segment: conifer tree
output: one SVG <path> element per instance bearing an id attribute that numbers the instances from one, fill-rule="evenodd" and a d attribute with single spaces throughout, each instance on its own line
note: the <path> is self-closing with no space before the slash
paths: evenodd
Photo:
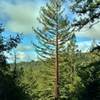
<path id="1" fill-rule="evenodd" d="M 18 42 L 19 44 L 21 40 L 20 35 L 18 35 L 18 34 L 14 37 L 10 35 L 10 36 L 6 38 L 6 36 L 5 38 L 3 34 L 4 30 L 4 29 L 2 25 L 0 25 L 0 68 L 5 68 L 6 66 L 6 55 L 5 57 L 4 52 L 8 52 L 12 49 L 17 46 Z"/>
<path id="2" fill-rule="evenodd" d="M 72 6 L 71 7 L 72 11 L 77 15 L 79 16 L 76 16 L 80 18 L 77 19 L 76 17 L 73 25 L 77 27 L 79 29 L 80 29 L 86 25 L 89 24 L 90 27 L 97 23 L 98 21 L 99 23 L 100 15 L 100 0 L 72 0 L 73 2 Z"/>
<path id="3" fill-rule="evenodd" d="M 60 96 L 61 100 L 72 100 L 78 98 L 78 92 L 77 90 L 80 86 L 80 79 L 77 73 L 77 69 L 78 63 L 77 65 L 78 59 L 78 55 L 76 41 L 76 37 L 74 33 L 72 37 L 69 41 L 68 41 L 66 50 L 62 52 L 62 56 L 60 57 L 61 61 L 60 67 L 61 66 L 60 72 L 61 70 L 61 74 L 60 79 L 61 77 L 60 84 L 60 94 L 61 94 Z"/>
<path id="4" fill-rule="evenodd" d="M 53 1 L 51 0 L 50 3 L 46 4 L 46 7 L 43 7 L 42 6 L 40 14 L 41 13 L 39 20 L 39 21 L 42 25 L 40 26 L 43 28 L 40 28 L 34 29 L 34 33 L 35 33 L 37 40 L 38 38 L 38 43 L 33 43 L 33 44 L 35 47 L 35 49 L 41 58 L 45 59 L 48 58 L 53 58 L 54 60 L 55 66 L 54 64 L 54 68 L 55 72 L 54 70 L 55 77 L 54 82 L 55 80 L 54 89 L 55 87 L 54 92 L 54 99 L 57 100 L 59 99 L 59 74 L 60 76 L 59 69 L 59 55 L 61 51 L 65 49 L 66 40 L 67 42 L 71 37 L 72 36 L 70 28 L 69 22 L 64 14 L 63 7 L 62 8 L 63 3 L 62 0 L 53 0 Z"/>
<path id="5" fill-rule="evenodd" d="M 4 31 L 4 29 L 2 25 L 0 25 L 0 82 L 1 80 L 0 85 L 0 99 L 3 100 L 9 100 L 14 99 L 16 100 L 17 98 L 18 97 L 18 99 L 22 96 L 17 97 L 19 96 L 16 95 L 18 95 L 15 91 L 16 88 L 16 91 L 20 91 L 22 92 L 21 89 L 19 90 L 19 87 L 16 86 L 16 84 L 12 78 L 11 73 L 9 70 L 10 66 L 9 68 L 10 65 L 7 63 L 6 59 L 7 61 L 7 58 L 5 54 L 4 53 L 4 52 L 8 52 L 9 54 L 9 51 L 18 45 L 18 42 L 19 44 L 21 40 L 20 35 L 16 35 L 15 37 L 11 36 L 9 37 L 5 37 L 3 33 Z"/>
<path id="6" fill-rule="evenodd" d="M 1 26 L 0 29 L 0 68 L 5 66 L 6 64 L 6 60 L 4 59 L 6 59 L 3 52 L 4 50 L 3 38 L 2 33 L 4 30 Z"/>

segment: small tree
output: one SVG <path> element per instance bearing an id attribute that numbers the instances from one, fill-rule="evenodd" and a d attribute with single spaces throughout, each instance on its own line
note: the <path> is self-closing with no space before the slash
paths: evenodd
<path id="1" fill-rule="evenodd" d="M 3 68 L 6 64 L 6 60 L 4 59 L 6 59 L 3 52 L 5 49 L 4 50 L 3 38 L 2 33 L 4 30 L 0 25 L 0 70 L 2 66 Z"/>
<path id="2" fill-rule="evenodd" d="M 4 52 L 8 52 L 12 49 L 17 46 L 18 42 L 19 44 L 21 40 L 20 35 L 17 34 L 15 37 L 10 35 L 9 38 L 5 38 L 3 34 L 4 30 L 3 26 L 1 24 L 0 26 L 0 68 L 6 68 L 6 64 L 7 66 L 6 62 L 6 58 L 7 58 L 4 54 Z"/>
<path id="3" fill-rule="evenodd" d="M 12 77 L 10 72 L 9 69 L 8 65 L 11 66 L 8 64 L 7 64 L 6 60 L 7 58 L 5 54 L 4 53 L 4 52 L 8 52 L 12 49 L 18 45 L 18 42 L 19 44 L 21 40 L 20 35 L 17 34 L 15 37 L 11 36 L 6 38 L 3 34 L 4 30 L 5 29 L 1 26 L 3 25 L 0 25 L 0 82 L 1 80 L 0 85 L 0 99 L 5 100 L 17 99 L 17 95 L 19 94 L 15 93 L 15 88 L 16 90 L 16 91 L 20 91 L 22 92 L 20 88 L 16 86 L 16 84 Z M 20 97 L 19 95 L 18 100 Z"/>

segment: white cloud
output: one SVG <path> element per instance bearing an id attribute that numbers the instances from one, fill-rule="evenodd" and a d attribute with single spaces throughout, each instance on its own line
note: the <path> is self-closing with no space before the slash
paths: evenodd
<path id="1" fill-rule="evenodd" d="M 33 51 L 33 47 L 34 49 L 33 45 L 29 44 L 31 45 L 19 44 L 16 49 L 19 51 Z"/>
<path id="2" fill-rule="evenodd" d="M 2 13 L 2 14 L 6 15 L 5 17 L 9 16 L 7 17 L 9 18 L 6 24 L 6 27 L 12 31 L 15 32 L 23 32 L 27 33 L 32 32 L 32 28 L 33 26 L 37 26 L 38 25 L 37 18 L 39 16 L 40 4 L 38 1 L 36 5 L 36 2 L 32 1 L 34 2 L 31 1 L 27 2 L 19 2 L 15 1 L 18 3 L 15 4 L 11 2 L 7 2 L 7 1 L 5 2 L 0 2 L 0 10 Z"/>
<path id="3" fill-rule="evenodd" d="M 26 61 L 37 60 L 37 54 L 32 52 L 28 53 L 24 52 L 19 51 L 21 52 L 17 52 L 17 62 Z"/>
<path id="4" fill-rule="evenodd" d="M 16 53 L 16 59 L 17 57 L 16 61 L 18 62 L 25 61 L 32 61 L 30 60 L 35 59 L 37 58 L 33 58 L 33 56 L 29 54 L 24 52 L 19 51 L 17 52 Z M 7 53 L 4 54 L 9 58 L 6 60 L 10 63 L 13 63 L 15 58 L 14 57 L 13 52 L 12 55 L 10 55 Z"/>
<path id="5" fill-rule="evenodd" d="M 91 41 L 86 41 L 82 42 L 79 42 L 77 43 L 78 47 L 78 49 L 82 51 L 82 52 L 86 52 L 89 51 L 89 50 L 91 46 Z"/>
<path id="6" fill-rule="evenodd" d="M 27 55 L 23 52 L 19 52 L 17 55 L 17 59 L 20 59 L 20 61 L 24 61 L 27 57 Z"/>
<path id="7" fill-rule="evenodd" d="M 76 33 L 77 36 L 80 37 L 89 37 L 87 38 L 93 39 L 100 40 L 100 22 L 94 25 L 89 29 L 88 26 L 85 26 L 83 29 Z"/>
<path id="8" fill-rule="evenodd" d="M 27 61 L 26 62 L 28 61 L 37 60 L 37 54 L 34 52 L 33 51 L 29 52 L 20 51 L 16 51 L 16 59 L 17 57 L 16 61 L 19 62 Z M 7 58 L 7 62 L 10 63 L 14 63 L 15 56 L 13 51 L 9 53 L 6 52 L 4 53 Z M 11 54 L 10 55 L 10 53 L 11 53 Z"/>
<path id="9" fill-rule="evenodd" d="M 83 52 L 85 52 L 90 51 L 93 41 L 94 40 L 90 40 L 88 41 L 82 41 L 77 43 L 78 47 L 78 49 L 82 51 Z M 96 40 L 95 42 L 95 46 L 98 45 L 100 45 L 100 44 L 99 40 Z"/>

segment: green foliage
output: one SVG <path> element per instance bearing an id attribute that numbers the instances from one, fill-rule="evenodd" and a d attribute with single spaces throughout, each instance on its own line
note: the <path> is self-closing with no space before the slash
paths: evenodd
<path id="1" fill-rule="evenodd" d="M 75 53 L 72 51 L 69 52 L 73 52 L 72 54 L 67 51 L 63 53 L 65 54 L 63 55 L 62 53 L 62 57 L 60 59 L 61 63 L 62 62 L 60 66 L 60 100 L 99 100 L 100 98 L 100 65 L 100 60 L 99 62 L 100 57 L 95 53 L 83 53 L 77 52 L 79 53 Z M 49 59 L 43 63 L 42 61 L 39 61 L 27 63 L 18 64 L 17 66 L 23 67 L 23 69 L 21 77 L 19 79 L 19 86 L 24 87 L 24 92 L 28 94 L 29 95 L 31 99 L 29 100 L 54 100 L 53 97 L 53 90 L 54 86 L 53 79 L 53 67 L 51 63 L 52 61 Z M 71 70 L 73 69 L 74 66 L 75 68 L 75 70 Z"/>
<path id="2" fill-rule="evenodd" d="M 52 68 L 50 68 L 50 62 L 49 65 L 47 63 L 49 62 L 45 62 L 45 65 L 43 62 L 39 61 L 35 62 L 31 62 L 32 67 L 31 65 L 30 67 L 30 63 L 25 69 L 24 68 L 22 74 L 19 79 L 19 84 L 21 87 L 25 87 L 24 90 L 25 93 L 29 93 L 28 94 L 31 98 L 31 100 L 52 100 L 53 94 L 52 95 L 53 89 L 53 85 L 52 78 L 53 80 L 52 73 Z M 26 65 L 27 64 L 23 65 L 26 66 Z M 22 66 L 20 65 L 19 65 L 20 67 Z"/>
<path id="3" fill-rule="evenodd" d="M 9 71 L 5 72 L 5 73 L 0 71 L 0 82 L 1 80 L 0 85 L 0 99 L 2 100 L 6 100 L 4 99 L 9 100 L 23 100 L 21 99 L 26 100 L 28 99 L 29 100 L 29 99 L 28 95 L 24 93 L 23 88 L 18 86 L 17 81 L 18 80 L 13 79 L 13 75 L 10 71 L 8 72 Z"/>
<path id="4" fill-rule="evenodd" d="M 69 42 L 67 45 L 67 47 L 65 51 L 63 51 L 62 55 L 61 59 L 60 57 L 62 64 L 61 62 L 60 69 L 61 78 L 60 81 L 60 86 L 61 94 L 60 92 L 61 98 L 61 100 L 76 100 L 78 99 L 79 91 L 79 90 L 77 89 L 82 88 L 81 78 L 77 75 L 77 70 L 78 62 L 77 64 L 78 58 L 78 53 L 76 52 L 77 48 L 76 43 L 76 38 L 74 34 L 73 37 Z"/>
<path id="5" fill-rule="evenodd" d="M 89 24 L 90 26 L 90 27 L 98 22 L 100 17 L 100 0 L 73 0 L 73 5 L 72 3 L 71 8 L 72 12 L 73 12 L 77 15 L 78 15 L 79 18 L 78 21 L 76 17 L 75 20 L 73 24 L 75 26 L 79 28 L 77 29 L 80 29 L 84 27 L 85 25 Z"/>
<path id="6" fill-rule="evenodd" d="M 35 43 L 35 41 L 33 44 L 37 53 L 41 59 L 46 60 L 48 58 L 56 60 L 54 61 L 56 62 L 52 62 L 54 71 L 51 73 L 55 73 L 53 74 L 54 88 L 53 86 L 54 90 L 54 95 L 55 99 L 58 98 L 59 98 L 59 75 L 60 77 L 59 70 L 59 63 L 60 65 L 59 61 L 60 55 L 59 53 L 63 52 L 63 51 L 66 47 L 64 46 L 69 39 L 72 38 L 73 33 L 72 32 L 70 28 L 70 26 L 69 22 L 64 14 L 63 3 L 61 0 L 54 0 L 46 4 L 46 6 L 41 8 L 40 17 L 39 19 L 38 17 L 38 19 L 40 23 L 41 25 L 42 23 L 42 28 L 40 28 L 34 29 L 34 32 L 37 38 L 38 42 L 39 43 Z M 52 93 L 53 95 L 53 90 Z M 50 67 L 49 65 L 48 67 Z M 50 96 L 51 98 L 51 95 Z"/>
<path id="7" fill-rule="evenodd" d="M 9 63 L 8 65 L 6 61 L 7 58 L 4 54 L 4 52 L 8 52 L 9 51 L 18 45 L 19 42 L 20 44 L 20 35 L 16 35 L 15 37 L 11 36 L 10 36 L 6 38 L 5 37 L 3 34 L 4 30 L 4 29 L 0 24 L 0 100 L 23 100 L 21 99 L 26 100 L 28 99 L 27 93 L 26 95 L 23 91 L 23 88 L 18 86 L 17 83 L 17 76 L 15 79 L 13 75 L 14 75 L 11 71 Z"/>
<path id="8" fill-rule="evenodd" d="M 2 25 L 0 25 L 0 70 L 6 70 L 6 67 L 9 67 L 5 65 L 7 65 L 6 60 L 7 59 L 5 55 L 4 56 L 4 52 L 8 52 L 12 49 L 16 47 L 18 44 L 19 42 L 20 44 L 21 38 L 19 34 L 18 33 L 15 37 L 10 35 L 9 37 L 6 37 L 3 35 L 4 29 Z"/>
<path id="9" fill-rule="evenodd" d="M 54 68 L 56 50 L 58 51 L 59 71 L 59 79 L 58 83 L 59 87 L 59 100 L 100 100 L 100 54 L 99 50 L 97 51 L 85 52 L 87 53 L 78 52 L 76 43 L 76 39 L 75 34 L 72 33 L 70 29 L 70 25 L 68 20 L 66 18 L 63 13 L 62 4 L 64 0 L 50 0 L 50 4 L 47 4 L 46 7 L 42 7 L 41 10 L 41 15 L 39 19 L 39 22 L 44 26 L 40 26 L 43 28 L 38 28 L 34 30 L 35 34 L 38 39 L 38 43 L 37 44 L 33 43 L 36 48 L 36 50 L 41 57 L 39 58 L 45 58 L 37 61 L 28 62 L 24 62 L 17 64 L 10 64 L 12 65 L 7 64 L 5 54 L 4 56 L 4 51 L 8 51 L 12 49 L 17 46 L 17 45 L 20 41 L 19 34 L 15 37 L 10 36 L 5 42 L 2 33 L 4 30 L 1 26 L 0 29 L 0 100 L 55 100 L 54 95 L 54 91 L 55 85 L 54 87 L 55 77 L 54 79 L 55 73 L 55 66 Z M 79 14 L 81 14 L 81 17 L 86 14 L 88 15 L 88 19 L 84 18 L 85 19 L 80 19 L 79 22 L 75 23 L 76 26 L 81 26 L 78 28 L 82 28 L 85 25 L 90 22 L 93 23 L 95 19 L 99 18 L 99 13 L 95 13 L 95 11 L 99 8 L 100 4 L 100 0 L 73 0 L 76 1 L 72 8 L 73 11 Z M 94 47 L 94 42 L 91 48 L 93 49 Z M 55 43 L 58 43 L 58 47 L 57 49 L 57 44 Z M 56 41 L 57 37 L 59 39 Z M 16 55 L 15 57 L 15 62 L 16 60 Z"/>
<path id="10" fill-rule="evenodd" d="M 67 19 L 65 15 L 64 17 L 63 11 L 64 13 L 63 8 L 62 1 L 60 0 L 57 1 L 55 0 L 54 1 L 47 3 L 46 6 L 41 8 L 40 14 L 40 18 L 38 18 L 39 21 L 42 27 L 43 28 L 40 28 L 34 29 L 34 33 L 36 36 L 38 43 L 33 43 L 34 46 L 36 51 L 37 51 L 37 55 L 38 53 L 43 59 L 46 58 L 54 57 L 54 56 L 56 53 L 56 49 L 57 45 L 56 45 L 57 43 L 55 42 L 59 42 L 58 43 L 59 46 L 57 51 L 61 50 L 62 49 L 60 48 L 64 49 L 64 46 L 63 45 L 71 38 L 71 34 L 72 35 L 70 30 L 68 29 L 70 29 L 70 25 L 68 20 Z M 63 48 L 61 47 L 63 46 Z M 57 41 L 56 40 L 57 38 Z"/>
<path id="11" fill-rule="evenodd" d="M 85 60 L 83 60 L 81 65 L 80 65 L 78 69 L 78 73 L 82 80 L 82 82 L 84 85 L 84 90 L 82 96 L 83 99 L 81 99 L 84 100 L 84 99 L 87 100 L 99 100 L 100 98 L 99 94 L 100 96 L 100 81 L 99 83 L 100 78 L 99 75 L 100 77 L 100 65 L 99 67 L 100 63 L 99 65 L 100 59 L 99 61 L 100 57 L 97 55 L 95 54 L 97 53 L 92 52 L 94 53 L 88 53 L 82 57 L 85 57 L 83 59 Z"/>

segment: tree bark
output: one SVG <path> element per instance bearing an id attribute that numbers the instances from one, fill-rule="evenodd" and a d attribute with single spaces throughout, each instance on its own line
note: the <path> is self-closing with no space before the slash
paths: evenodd
<path id="1" fill-rule="evenodd" d="M 55 61 L 55 100 L 59 100 L 59 67 L 58 54 L 58 34 L 57 32 L 56 39 L 56 48 Z"/>

